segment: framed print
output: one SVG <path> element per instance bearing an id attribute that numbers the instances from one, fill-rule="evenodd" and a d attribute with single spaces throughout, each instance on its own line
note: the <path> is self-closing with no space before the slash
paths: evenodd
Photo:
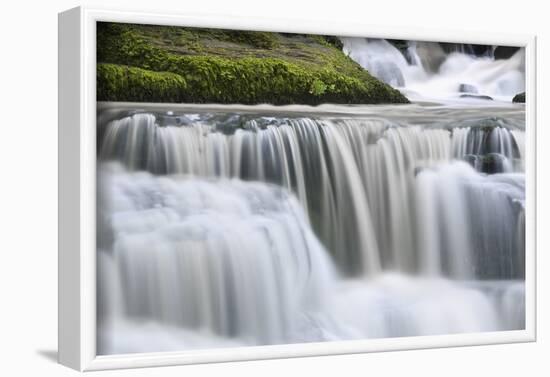
<path id="1" fill-rule="evenodd" d="M 59 361 L 77 370 L 92 370 L 533 341 L 535 337 L 535 37 L 420 30 L 400 31 L 365 25 L 300 23 L 290 26 L 283 20 L 257 20 L 75 8 L 59 15 Z"/>

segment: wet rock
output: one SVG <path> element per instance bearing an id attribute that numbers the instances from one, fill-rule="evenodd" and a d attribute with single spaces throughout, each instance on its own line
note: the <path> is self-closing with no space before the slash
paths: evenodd
<path id="1" fill-rule="evenodd" d="M 481 157 L 481 163 L 480 170 L 485 173 L 490 174 L 501 173 L 506 171 L 506 165 L 508 162 L 505 156 L 501 154 L 497 153 L 490 153 Z"/>
<path id="2" fill-rule="evenodd" d="M 520 93 L 514 96 L 512 102 L 517 103 L 525 103 L 525 97 L 526 93 L 524 92 L 522 93 Z"/>
<path id="3" fill-rule="evenodd" d="M 507 171 L 507 165 L 509 162 L 504 155 L 497 153 L 487 153 L 489 154 L 482 155 L 468 154 L 463 156 L 462 160 L 466 162 L 477 171 L 482 173 L 491 174 L 501 173 Z"/>

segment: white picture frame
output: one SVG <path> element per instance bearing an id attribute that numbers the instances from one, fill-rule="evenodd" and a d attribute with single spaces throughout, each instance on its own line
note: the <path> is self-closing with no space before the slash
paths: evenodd
<path id="1" fill-rule="evenodd" d="M 536 91 L 536 37 L 530 36 L 499 34 L 476 34 L 465 31 L 449 31 L 420 28 L 397 29 L 345 23 L 320 24 L 307 20 L 289 23 L 284 19 L 248 19 L 221 15 L 171 14 L 79 7 L 59 14 L 59 343 L 59 363 L 81 371 L 235 361 L 357 353 L 536 341 L 535 281 L 536 243 L 535 227 L 536 215 L 536 112 L 534 95 Z M 97 21 L 219 28 L 381 38 L 437 41 L 525 47 L 526 57 L 526 133 L 526 269 L 525 273 L 526 301 L 526 330 L 512 331 L 380 339 L 266 346 L 174 352 L 103 356 L 96 355 L 96 253 L 95 245 L 96 177 L 96 27 Z"/>

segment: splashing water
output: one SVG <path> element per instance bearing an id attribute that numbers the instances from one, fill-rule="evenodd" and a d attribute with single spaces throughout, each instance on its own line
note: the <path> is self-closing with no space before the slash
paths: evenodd
<path id="1" fill-rule="evenodd" d="M 420 100 L 424 99 L 461 99 L 472 102 L 479 101 L 478 96 L 489 96 L 496 100 L 510 102 L 513 96 L 525 90 L 525 58 L 524 49 L 519 49 L 511 58 L 496 60 L 492 54 L 477 57 L 461 48 L 447 54 L 436 42 L 408 42 L 408 47 L 402 52 L 386 40 L 359 38 L 341 38 L 345 53 L 376 77 L 393 86 L 402 89 L 409 98 Z"/>

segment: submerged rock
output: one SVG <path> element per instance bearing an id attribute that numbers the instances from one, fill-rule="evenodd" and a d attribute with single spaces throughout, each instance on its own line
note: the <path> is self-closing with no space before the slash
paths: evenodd
<path id="1" fill-rule="evenodd" d="M 468 93 L 477 94 L 478 92 L 477 88 L 473 85 L 463 83 L 459 85 L 459 92 L 464 93 Z"/>
<path id="2" fill-rule="evenodd" d="M 471 98 L 485 100 L 493 100 L 493 98 L 489 96 L 485 95 L 469 94 L 464 94 L 460 95 L 460 98 Z"/>

